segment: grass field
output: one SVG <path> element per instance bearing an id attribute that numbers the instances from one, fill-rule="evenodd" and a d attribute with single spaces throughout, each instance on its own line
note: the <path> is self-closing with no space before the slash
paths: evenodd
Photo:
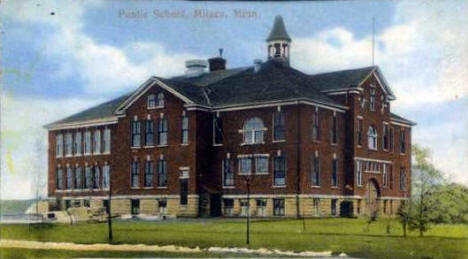
<path id="1" fill-rule="evenodd" d="M 343 252 L 353 257 L 376 258 L 468 258 L 468 225 L 437 225 L 432 227 L 423 238 L 418 237 L 416 232 L 411 232 L 407 238 L 402 238 L 402 231 L 398 221 L 383 219 L 368 225 L 364 219 L 349 219 L 338 218 L 334 219 L 306 219 L 304 232 L 302 220 L 258 220 L 253 222 L 251 226 L 251 248 L 275 248 L 283 250 L 304 251 L 332 251 L 335 255 Z M 245 224 L 244 220 L 215 219 L 183 222 L 114 222 L 114 242 L 118 243 L 139 244 L 139 243 L 164 245 L 169 244 L 192 247 L 198 246 L 203 247 L 217 246 L 228 247 L 245 247 Z M 1 238 L 10 239 L 83 243 L 107 243 L 107 224 L 79 224 L 77 225 L 43 225 L 30 228 L 26 225 L 2 225 L 0 230 Z M 390 229 L 390 234 L 387 233 L 387 224 Z M 128 255 L 118 255 L 124 257 Z"/>

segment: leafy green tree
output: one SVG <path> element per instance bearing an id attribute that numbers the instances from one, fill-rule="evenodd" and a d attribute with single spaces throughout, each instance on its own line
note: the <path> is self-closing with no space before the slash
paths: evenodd
<path id="1" fill-rule="evenodd" d="M 410 201 L 408 202 L 402 203 L 398 210 L 398 213 L 401 225 L 402 225 L 403 235 L 405 238 L 407 235 L 407 231 L 409 222 L 412 214 L 411 215 L 411 210 Z"/>
<path id="2" fill-rule="evenodd" d="M 434 190 L 439 186 L 444 185 L 444 180 L 440 171 L 437 170 L 432 164 L 430 160 L 430 149 L 421 147 L 415 144 L 412 148 L 412 153 L 414 161 L 412 169 L 413 174 L 412 177 L 412 195 L 408 213 L 408 225 L 410 230 L 418 230 L 421 237 L 428 229 L 430 224 L 434 219 L 436 215 L 435 211 L 437 207 L 432 198 Z"/>
<path id="3" fill-rule="evenodd" d="M 458 184 L 454 183 L 450 183 L 444 185 L 436 186 L 431 193 L 429 198 L 434 206 L 434 213 L 433 222 L 438 223 L 447 223 L 451 224 L 460 223 L 468 223 L 468 187 Z"/>

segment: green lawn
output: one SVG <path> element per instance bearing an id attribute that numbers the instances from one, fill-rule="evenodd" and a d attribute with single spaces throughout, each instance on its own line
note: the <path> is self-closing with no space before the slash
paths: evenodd
<path id="1" fill-rule="evenodd" d="M 365 219 L 338 219 L 307 219 L 305 223 L 307 229 L 303 232 L 303 220 L 257 220 L 252 223 L 251 248 L 274 248 L 286 250 L 302 251 L 306 250 L 317 251 L 331 251 L 335 254 L 343 252 L 351 256 L 370 258 L 468 258 L 468 225 L 434 225 L 424 238 L 418 238 L 416 232 L 411 232 L 408 238 L 403 238 L 400 224 L 395 220 L 381 220 L 373 223 L 368 227 Z M 114 242 L 119 243 L 169 244 L 193 247 L 197 246 L 202 247 L 218 246 L 227 247 L 245 247 L 245 221 L 232 219 L 186 222 L 166 222 L 162 223 L 142 222 L 114 222 Z M 52 225 L 38 226 L 30 228 L 26 225 L 2 225 L 0 231 L 1 237 L 5 239 L 16 239 L 46 241 L 56 241 L 82 243 L 107 243 L 107 224 L 79 224 L 77 225 Z M 390 227 L 390 234 L 386 233 L 388 223 Z"/>

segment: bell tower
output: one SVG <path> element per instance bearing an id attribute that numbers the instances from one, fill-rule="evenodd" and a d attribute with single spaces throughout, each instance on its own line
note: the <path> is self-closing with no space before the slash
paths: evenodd
<path id="1" fill-rule="evenodd" d="M 273 27 L 267 39 L 266 38 L 268 53 L 268 59 L 272 59 L 280 61 L 283 61 L 283 63 L 289 65 L 290 46 L 291 40 L 286 30 L 282 17 L 278 15 L 275 18 Z"/>

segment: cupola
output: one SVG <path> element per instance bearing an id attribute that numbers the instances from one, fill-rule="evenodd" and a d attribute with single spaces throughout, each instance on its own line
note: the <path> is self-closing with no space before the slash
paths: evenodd
<path id="1" fill-rule="evenodd" d="M 277 15 L 275 18 L 273 27 L 267 39 L 268 53 L 268 59 L 273 59 L 281 61 L 285 64 L 289 65 L 289 59 L 291 38 L 289 36 L 285 28 L 285 25 L 281 16 Z"/>

